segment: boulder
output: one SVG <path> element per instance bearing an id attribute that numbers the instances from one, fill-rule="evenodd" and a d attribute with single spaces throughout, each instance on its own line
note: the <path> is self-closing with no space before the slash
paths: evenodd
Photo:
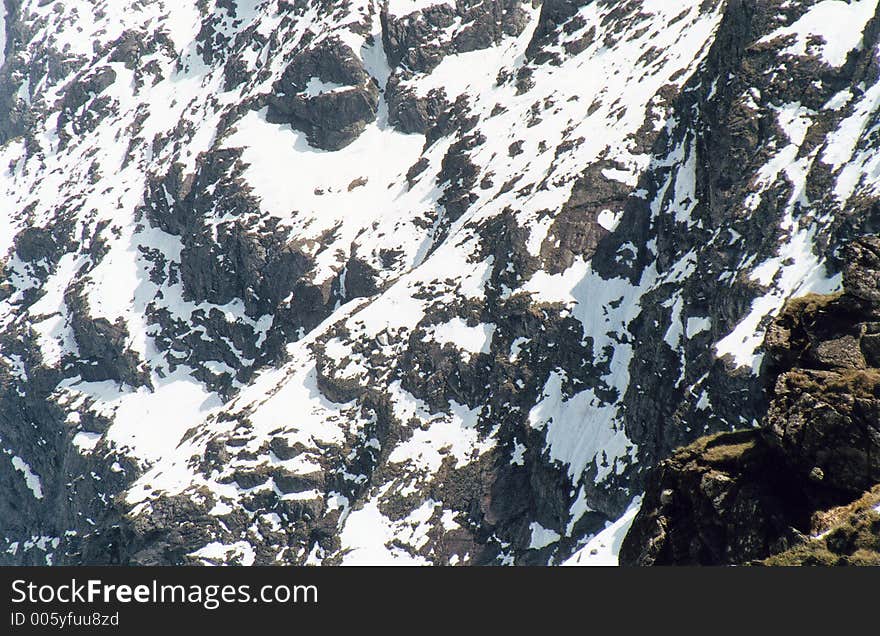
<path id="1" fill-rule="evenodd" d="M 268 99 L 267 120 L 273 123 L 289 124 L 305 133 L 312 147 L 330 151 L 340 150 L 357 139 L 369 123 L 375 121 L 379 100 L 379 90 L 374 80 L 366 71 L 360 59 L 349 46 L 334 38 L 329 38 L 294 57 Z"/>

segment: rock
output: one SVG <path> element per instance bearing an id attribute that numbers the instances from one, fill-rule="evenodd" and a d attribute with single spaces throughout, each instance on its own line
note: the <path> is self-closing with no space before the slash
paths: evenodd
<path id="1" fill-rule="evenodd" d="M 850 244 L 843 258 L 847 264 L 843 273 L 843 283 L 849 294 L 854 297 L 867 302 L 875 306 L 880 305 L 880 237 L 870 236 Z"/>
<path id="2" fill-rule="evenodd" d="M 452 26 L 456 16 L 455 8 L 445 3 L 439 3 L 422 10 L 414 15 L 403 17 L 394 16 L 385 11 L 381 12 L 383 44 L 390 66 L 394 68 L 402 65 L 414 72 L 431 72 L 442 60 L 446 52 L 438 44 L 428 45 L 438 33 Z"/>
<path id="3" fill-rule="evenodd" d="M 862 369 L 866 368 L 867 364 L 861 350 L 859 340 L 851 335 L 845 335 L 838 338 L 821 342 L 815 348 L 815 356 L 817 364 L 831 368 Z"/>
<path id="4" fill-rule="evenodd" d="M 386 88 L 386 99 L 388 103 L 390 123 L 402 132 L 410 134 L 416 133 L 423 134 L 436 123 L 439 116 L 449 106 L 443 89 L 433 89 L 424 97 L 419 96 L 411 89 L 402 84 L 399 75 L 392 75 Z"/>
<path id="5" fill-rule="evenodd" d="M 394 73 L 390 77 L 385 91 L 389 109 L 389 121 L 401 132 L 425 134 L 437 121 L 443 111 L 450 107 L 443 89 L 433 89 L 425 96 L 419 95 L 405 82 L 415 74 L 433 72 L 446 56 L 485 49 L 500 42 L 503 37 L 520 35 L 529 21 L 520 0 L 489 0 L 479 3 L 456 0 L 448 3 L 440 2 L 406 15 L 396 15 L 383 8 L 381 16 L 383 46 Z"/>
<path id="6" fill-rule="evenodd" d="M 74 78 L 64 92 L 61 102 L 61 110 L 58 117 L 57 130 L 63 148 L 72 136 L 88 133 L 94 130 L 103 116 L 106 116 L 110 98 L 101 94 L 115 82 L 117 77 L 116 71 L 110 65 L 96 69 L 86 77 Z"/>
<path id="7" fill-rule="evenodd" d="M 445 56 L 484 49 L 499 42 L 502 37 L 520 35 L 529 22 L 520 0 L 489 0 L 479 3 L 472 3 L 465 0 L 455 0 L 454 3 L 438 3 L 407 15 L 400 16 L 391 14 L 386 10 L 382 11 L 383 43 L 390 65 L 394 68 L 402 66 L 412 72 L 419 73 L 432 72 Z M 450 28 L 458 21 L 461 25 L 449 39 Z"/>
<path id="8" fill-rule="evenodd" d="M 377 280 L 379 273 L 372 266 L 360 259 L 353 257 L 347 263 L 345 272 L 345 286 L 344 291 L 346 299 L 351 299 L 365 297 L 370 297 L 378 292 Z"/>
<path id="9" fill-rule="evenodd" d="M 817 467 L 823 472 L 825 484 L 857 495 L 880 481 L 880 369 L 840 373 L 826 371 L 804 370 L 792 371 L 781 376 L 776 384 L 776 394 L 764 422 L 772 444 L 778 448 L 795 474 L 804 479 Z"/>
<path id="10" fill-rule="evenodd" d="M 113 323 L 102 317 L 92 318 L 88 313 L 87 303 L 82 296 L 71 290 L 66 296 L 72 331 L 79 351 L 79 356 L 72 364 L 76 373 L 85 381 L 96 382 L 110 380 L 133 387 L 150 386 L 149 373 L 145 371 L 137 354 L 128 347 L 130 336 L 124 322 L 120 319 Z"/>
<path id="11" fill-rule="evenodd" d="M 311 48 L 295 56 L 291 61 L 281 80 L 274 86 L 273 92 L 268 98 L 267 121 L 288 124 L 305 133 L 310 144 L 317 148 L 330 151 L 342 149 L 359 137 L 369 123 L 375 122 L 379 98 L 379 89 L 358 58 L 349 46 L 334 38 L 328 38 Z"/>
<path id="12" fill-rule="evenodd" d="M 783 566 L 880 566 L 880 514 L 877 510 L 880 499 L 880 487 L 876 487 L 855 502 L 830 510 L 816 517 L 813 530 L 814 538 L 752 565 Z"/>
<path id="13" fill-rule="evenodd" d="M 16 254 L 24 261 L 29 262 L 55 258 L 58 246 L 51 232 L 42 228 L 33 227 L 25 229 L 16 236 L 15 243 Z"/>
<path id="14" fill-rule="evenodd" d="M 594 0 L 545 0 L 542 4 L 538 24 L 529 43 L 526 52 L 527 57 L 539 64 L 556 58 L 555 54 L 542 52 L 542 48 L 553 41 L 553 36 L 561 25 L 574 16 L 581 7 L 588 4 Z"/>
<path id="15" fill-rule="evenodd" d="M 621 545 L 620 565 L 730 565 L 764 557 L 800 542 L 803 533 L 808 531 L 812 510 L 809 500 L 784 468 L 777 463 L 774 451 L 757 431 L 743 431 L 704 438 L 677 452 L 652 471 L 642 508 Z"/>
<path id="16" fill-rule="evenodd" d="M 609 230 L 599 224 L 599 215 L 604 212 L 620 212 L 623 208 L 632 189 L 621 183 L 605 178 L 602 172 L 616 168 L 612 163 L 600 161 L 591 165 L 581 176 L 572 189 L 571 195 L 556 218 L 541 246 L 541 255 L 549 272 L 561 273 L 571 266 L 578 257 L 588 259 L 592 257 L 603 238 L 609 234 Z"/>
<path id="17" fill-rule="evenodd" d="M 873 352 L 873 340 L 863 343 L 865 336 L 876 331 L 873 283 L 877 278 L 876 239 L 856 239 L 845 251 L 852 260 L 847 263 L 843 294 L 813 295 L 790 300 L 768 328 L 765 343 L 768 355 L 762 373 L 776 376 L 769 407 L 760 428 L 701 439 L 665 460 L 650 475 L 643 505 L 621 547 L 621 563 L 635 565 L 703 564 L 742 564 L 786 552 L 786 556 L 772 559 L 768 563 L 830 561 L 825 547 L 817 557 L 815 547 L 802 547 L 815 519 L 831 506 L 852 501 L 880 482 L 880 369 L 866 366 L 874 355 L 862 356 L 862 350 Z"/>
<path id="18" fill-rule="evenodd" d="M 275 3 L 191 0 L 194 30 L 174 29 L 175 11 L 155 14 L 147 30 L 136 15 L 91 11 L 96 36 L 79 47 L 77 3 L 6 1 L 7 50 L 0 78 L 1 180 L 14 253 L 0 255 L 0 414 L 3 448 L 26 460 L 43 481 L 45 497 L 37 500 L 10 461 L 0 462 L 0 563 L 61 563 L 341 563 L 353 555 L 343 541 L 347 512 L 370 506 L 388 519 L 389 551 L 433 563 L 558 564 L 626 510 L 656 464 L 698 437 L 762 422 L 773 399 L 778 426 L 748 444 L 732 439 L 706 446 L 648 497 L 662 526 L 642 526 L 645 539 L 670 560 L 730 562 L 784 549 L 806 535 L 802 513 L 853 498 L 873 469 L 853 431 L 873 418 L 873 396 L 845 397 L 880 360 L 871 245 L 859 246 L 861 269 L 847 274 L 853 294 L 820 300 L 773 323 L 765 346 L 751 350 L 772 318 L 745 319 L 822 271 L 833 277 L 846 263 L 845 243 L 880 228 L 880 207 L 870 178 L 859 180 L 847 201 L 833 194 L 875 159 L 871 125 L 856 133 L 854 158 L 837 167 L 813 160 L 856 112 L 873 121 L 879 19 L 869 20 L 855 49 L 844 32 L 809 39 L 802 55 L 791 55 L 791 37 L 773 38 L 817 4 L 782 0 L 704 0 L 646 5 L 638 0 L 473 1 L 359 4 L 329 0 L 281 0 Z M 127 413 L 112 414 L 142 374 L 160 386 L 189 377 L 208 400 L 181 422 L 190 458 L 112 443 Z M 116 303 L 126 322 L 101 318 L 74 298 L 121 265 Z M 146 465 L 155 473 L 180 475 L 175 491 L 139 491 L 136 509 L 121 504 Z M 271 130 L 305 160 L 321 170 L 285 171 L 275 160 Z M 465 53 L 479 79 L 445 81 L 448 57 Z M 846 535 L 827 550 L 850 559 L 867 540 Z M 780 149 L 792 148 L 803 170 L 776 170 Z M 239 546 L 216 558 L 192 556 L 207 544 Z M 146 409 L 161 409 L 163 392 L 137 392 Z M 381 155 L 382 166 L 352 166 L 360 151 Z M 822 53 L 852 48 L 842 66 L 829 66 Z M 76 377 L 105 381 L 99 392 L 77 385 Z M 542 528 L 549 544 L 533 549 L 535 524 Z M 354 141 L 366 127 L 375 146 Z M 256 490 L 229 488 L 231 478 Z"/>
<path id="19" fill-rule="evenodd" d="M 876 368 L 880 366 L 880 334 L 865 334 L 862 338 L 860 344 L 862 352 L 866 361 L 866 365 Z"/>

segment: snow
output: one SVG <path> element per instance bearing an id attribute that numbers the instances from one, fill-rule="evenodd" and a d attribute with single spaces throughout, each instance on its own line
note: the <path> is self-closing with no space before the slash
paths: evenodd
<path id="1" fill-rule="evenodd" d="M 847 89 L 843 89 L 837 93 L 823 106 L 823 110 L 839 111 L 840 110 L 850 103 L 853 97 L 851 90 Z"/>
<path id="2" fill-rule="evenodd" d="M 406 16 L 418 11 L 422 11 L 433 6 L 450 3 L 443 0 L 388 0 L 387 5 L 388 14 L 396 16 Z"/>
<path id="3" fill-rule="evenodd" d="M 617 404 L 605 402 L 591 389 L 567 397 L 562 392 L 563 375 L 558 371 L 551 374 L 538 401 L 528 415 L 532 428 L 545 429 L 550 458 L 567 463 L 569 475 L 576 481 L 590 463 L 596 465 L 598 482 L 623 469 L 635 455 L 637 448 L 625 434 Z M 627 333 L 627 325 L 638 315 L 640 296 L 650 288 L 654 274 L 649 267 L 638 287 L 622 279 L 604 279 L 594 273 L 589 263 L 579 260 L 562 274 L 552 276 L 540 270 L 523 287 L 524 291 L 531 293 L 534 301 L 558 303 L 572 307 L 572 314 L 593 338 L 593 349 L 600 357 L 607 350 L 611 351 L 611 360 L 596 360 L 607 362 L 610 372 L 602 378 L 606 385 L 623 393 L 628 385 L 632 346 L 621 342 L 616 335 Z"/>
<path id="4" fill-rule="evenodd" d="M 102 434 L 85 431 L 79 431 L 74 436 L 72 440 L 73 445 L 82 453 L 88 453 L 92 451 L 96 448 L 103 436 Z"/>
<path id="5" fill-rule="evenodd" d="M 574 479 L 579 479 L 589 463 L 595 463 L 598 472 L 596 479 L 599 483 L 613 473 L 624 467 L 617 461 L 634 455 L 636 449 L 617 420 L 618 415 L 616 405 L 603 402 L 591 388 L 581 392 L 570 398 L 565 398 L 562 389 L 562 375 L 554 371 L 544 388 L 543 397 L 529 412 L 529 422 L 532 427 L 541 430 L 546 429 L 546 437 L 551 459 L 563 462 L 569 467 L 569 475 Z"/>
<path id="6" fill-rule="evenodd" d="M 524 345 L 529 344 L 529 339 L 524 337 L 517 337 L 511 344 L 509 355 L 509 361 L 514 362 L 518 359 Z"/>
<path id="7" fill-rule="evenodd" d="M 664 336 L 664 341 L 673 349 L 677 349 L 681 341 L 683 330 L 681 313 L 683 309 L 683 301 L 680 294 L 677 294 L 672 304 L 670 318 L 670 325 Z"/>
<path id="8" fill-rule="evenodd" d="M 755 375 L 759 371 L 761 355 L 755 352 L 763 341 L 764 336 L 762 326 L 766 318 L 775 315 L 782 307 L 788 298 L 809 293 L 831 293 L 840 289 L 841 275 L 829 276 L 823 263 L 819 261 L 813 249 L 814 227 L 795 231 L 781 246 L 778 255 L 752 273 L 752 280 L 769 277 L 769 271 L 773 272 L 774 287 L 767 293 L 754 300 L 746 317 L 736 326 L 732 332 L 717 342 L 715 348 L 717 357 L 731 356 L 733 365 L 750 367 Z"/>
<path id="9" fill-rule="evenodd" d="M 71 395 L 85 396 L 99 400 L 105 413 L 112 418 L 113 424 L 105 435 L 108 442 L 147 463 L 155 462 L 167 456 L 178 444 L 186 431 L 200 423 L 211 409 L 221 405 L 219 398 L 205 389 L 203 385 L 180 371 L 158 383 L 154 391 L 144 387 L 128 392 L 120 390 L 114 382 L 72 382 L 66 388 Z M 97 442 L 91 436 L 80 434 L 77 445 L 82 450 L 91 450 Z"/>
<path id="10" fill-rule="evenodd" d="M 327 93 L 340 92 L 338 91 L 350 89 L 351 87 L 346 86 L 331 82 L 326 82 L 316 77 L 314 77 L 309 80 L 303 93 L 305 96 L 312 97 L 318 96 Z"/>
<path id="11" fill-rule="evenodd" d="M 394 523 L 381 514 L 376 503 L 371 501 L 358 510 L 351 512 L 345 521 L 340 536 L 343 548 L 346 552 L 343 559 L 343 565 L 352 566 L 393 566 L 426 565 L 429 563 L 422 557 L 414 556 L 397 547 L 388 547 L 389 543 L 394 540 L 397 530 L 408 525 L 406 519 Z M 416 528 L 422 525 L 417 523 Z"/>
<path id="12" fill-rule="evenodd" d="M 794 36 L 794 42 L 782 52 L 795 56 L 804 56 L 818 53 L 825 62 L 833 67 L 839 67 L 843 65 L 849 52 L 861 46 L 862 35 L 867 23 L 873 16 L 877 7 L 877 0 L 852 0 L 848 2 L 841 0 L 824 0 L 815 4 L 793 24 L 779 29 L 761 39 L 762 43 L 785 37 Z M 817 45 L 811 43 L 812 36 L 819 36 L 825 41 Z"/>
<path id="13" fill-rule="evenodd" d="M 800 148 L 811 125 L 812 112 L 796 101 L 776 109 L 778 124 L 790 141 L 759 171 L 758 188 L 751 196 L 758 197 L 783 174 L 793 186 L 781 224 L 783 235 L 776 255 L 752 267 L 748 277 L 768 290 L 753 301 L 749 312 L 730 333 L 715 344 L 717 357 L 728 356 L 735 367 L 751 367 L 753 373 L 758 373 L 762 356 L 757 350 L 763 341 L 763 329 L 767 320 L 778 312 L 788 298 L 810 292 L 829 293 L 839 290 L 841 282 L 840 275 L 830 277 L 814 246 L 818 226 L 809 219 L 796 218 L 796 208 L 810 205 L 804 190 L 807 172 L 817 153 L 798 158 Z"/>
<path id="14" fill-rule="evenodd" d="M 606 528 L 590 540 L 562 564 L 565 566 L 618 566 L 618 557 L 620 548 L 624 539 L 641 507 L 641 497 L 637 497 L 624 514 L 615 522 L 606 524 Z"/>
<path id="15" fill-rule="evenodd" d="M 486 324 L 482 323 L 475 326 L 469 326 L 466 321 L 459 317 L 455 317 L 450 322 L 432 327 L 429 331 L 431 338 L 440 345 L 450 344 L 460 349 L 476 354 L 481 353 L 485 354 L 489 353 L 496 326 L 492 324 Z"/>
<path id="16" fill-rule="evenodd" d="M 863 96 L 854 106 L 852 114 L 843 120 L 835 131 L 828 135 L 825 148 L 821 154 L 822 161 L 839 171 L 834 189 L 835 196 L 839 202 L 845 203 L 853 196 L 859 183 L 864 179 L 876 189 L 877 178 L 880 173 L 880 156 L 871 140 L 871 136 L 878 128 L 873 123 L 880 98 L 880 81 L 866 90 Z"/>
<path id="17" fill-rule="evenodd" d="M 703 332 L 708 331 L 711 327 L 711 319 L 707 317 L 689 317 L 687 321 L 686 330 L 686 337 L 690 339 Z"/>
<path id="18" fill-rule="evenodd" d="M 529 549 L 541 549 L 553 544 L 561 538 L 558 533 L 550 529 L 544 528 L 539 522 L 532 522 L 530 525 L 531 538 L 530 539 Z"/>
<path id="19" fill-rule="evenodd" d="M 607 209 L 600 212 L 597 218 L 597 222 L 605 229 L 612 233 L 616 229 L 622 216 L 622 213 L 612 211 L 612 210 Z"/>
<path id="20" fill-rule="evenodd" d="M 676 173 L 674 197 L 675 217 L 677 222 L 687 224 L 689 228 L 693 223 L 691 214 L 696 207 L 698 202 L 696 191 L 696 154 L 690 144 L 686 148 L 681 146 L 680 151 L 684 157 L 684 163 Z"/>
<path id="21" fill-rule="evenodd" d="M 434 474 L 441 466 L 445 457 L 450 456 L 455 459 L 454 467 L 458 468 L 463 466 L 492 448 L 495 444 L 490 440 L 481 440 L 476 426 L 479 416 L 479 409 L 471 409 L 452 401 L 449 413 L 432 414 L 425 404 L 402 389 L 397 381 L 388 388 L 394 399 L 394 415 L 400 422 L 408 422 L 413 419 L 425 423 L 414 431 L 409 439 L 398 444 L 387 458 L 391 464 L 410 464 L 423 471 Z"/>
<path id="22" fill-rule="evenodd" d="M 218 28 L 248 72 L 245 84 L 227 91 L 222 62 L 206 67 L 192 42 L 202 19 L 195 3 L 72 0 L 31 9 L 48 20 L 33 36 L 67 58 L 74 76 L 98 48 L 130 29 L 168 33 L 173 47 L 147 55 L 159 75 L 138 88 L 133 70 L 111 62 L 118 80 L 104 92 L 113 105 L 92 134 L 74 137 L 60 154 L 56 107 L 68 79 L 16 87 L 21 98 L 53 113 L 38 122 L 27 153 L 18 139 L 0 148 L 0 210 L 0 251 L 5 256 L 19 227 L 52 227 L 59 209 L 72 210 L 76 237 L 100 237 L 108 251 L 93 262 L 86 246 L 63 256 L 44 282 L 14 256 L 5 261 L 19 296 L 0 302 L 0 326 L 14 324 L 24 291 L 37 288 L 44 294 L 23 317 L 36 334 L 44 364 L 56 367 L 76 352 L 64 296 L 71 281 L 83 282 L 89 315 L 126 323 L 132 348 L 150 369 L 154 390 L 69 379 L 57 391 L 66 411 L 81 409 L 111 420 L 105 435 L 82 430 L 69 418 L 73 448 L 84 454 L 112 451 L 136 460 L 145 472 L 124 496 L 146 516 L 156 495 L 211 491 L 214 516 L 239 511 L 242 497 L 256 491 L 273 492 L 284 500 L 324 499 L 340 510 L 344 563 L 427 563 L 433 558 L 419 553 L 433 527 L 456 528 L 455 513 L 432 501 L 417 501 L 401 520 L 382 515 L 384 496 L 413 496 L 446 462 L 461 469 L 496 447 L 499 429 L 485 430 L 505 415 L 453 402 L 439 411 L 402 388 L 394 364 L 419 326 L 428 340 L 471 354 L 489 354 L 506 337 L 505 326 L 454 315 L 464 298 L 483 301 L 497 261 L 483 229 L 508 210 L 531 255 L 539 256 L 555 216 L 587 164 L 601 158 L 612 166 L 602 175 L 634 189 L 651 161 L 639 131 L 674 130 L 677 124 L 656 94 L 683 86 L 703 61 L 724 8 L 650 0 L 628 7 L 584 2 L 556 50 L 596 29 L 581 55 L 562 55 L 560 64 L 530 65 L 534 87 L 519 95 L 514 82 L 497 80 L 520 69 L 541 8 L 527 5 L 531 23 L 519 38 L 504 38 L 487 50 L 447 56 L 434 71 L 404 81 L 419 96 L 441 87 L 450 99 L 463 94 L 485 141 L 467 154 L 480 176 L 495 175 L 462 217 L 452 223 L 439 201 L 438 173 L 453 138 L 441 138 L 425 149 L 425 136 L 400 134 L 390 126 L 384 98 L 375 122 L 350 146 L 332 153 L 312 148 L 301 131 L 267 122 L 265 112 L 236 107 L 269 92 L 306 34 L 342 37 L 383 87 L 391 73 L 380 41 L 375 2 L 355 0 L 345 20 L 311 6 L 289 21 L 274 3 L 242 0 Z M 362 259 L 379 271 L 381 292 L 367 299 L 341 299 L 331 316 L 287 346 L 285 362 L 259 373 L 225 406 L 182 365 L 173 373 L 153 339 L 157 328 L 143 317 L 149 311 L 165 311 L 180 324 L 193 324 L 195 312 L 217 309 L 229 324 L 254 327 L 259 348 L 265 344 L 274 316 L 249 317 L 240 298 L 221 306 L 186 300 L 181 284 L 150 282 L 143 250 L 157 250 L 179 268 L 183 244 L 137 216 L 147 179 L 162 177 L 176 161 L 187 180 L 198 168 L 201 154 L 213 148 L 241 148 L 242 180 L 259 203 L 253 218 L 277 220 L 288 239 L 318 262 L 308 281 L 320 287 L 344 276 L 351 257 Z M 634 339 L 628 328 L 640 314 L 642 297 L 664 285 L 679 286 L 695 273 L 700 261 L 692 250 L 661 274 L 650 264 L 640 280 L 602 279 L 583 258 L 558 275 L 541 271 L 500 291 L 503 299 L 529 293 L 533 307 L 546 302 L 581 324 L 591 345 L 602 391 L 572 389 L 564 368 L 553 368 L 538 397 L 521 406 L 530 426 L 545 433 L 546 448 L 526 448 L 535 435 L 513 441 L 510 461 L 518 466 L 543 453 L 568 473 L 572 487 L 567 534 L 589 509 L 585 474 L 607 481 L 635 461 L 637 449 L 624 430 L 619 396 L 629 390 Z M 841 279 L 828 277 L 816 245 L 826 236 L 801 187 L 811 161 L 824 161 L 835 171 L 834 194 L 841 202 L 877 182 L 880 160 L 871 140 L 879 86 L 841 91 L 824 109 L 851 113 L 813 155 L 801 156 L 801 146 L 818 115 L 797 102 L 777 105 L 778 147 L 756 176 L 746 213 L 783 180 L 795 184 L 776 254 L 746 261 L 737 273 L 764 287 L 746 317 L 716 344 L 716 354 L 756 368 L 765 323 L 792 294 L 835 289 Z M 393 467 L 394 481 L 372 483 L 370 473 L 339 476 L 371 488 L 358 502 L 319 489 L 281 495 L 271 479 L 249 491 L 226 479 L 235 471 L 268 467 L 306 476 L 325 469 L 328 449 L 374 449 Z M 834 67 L 855 47 L 877 0 L 818 2 L 793 24 L 777 31 L 791 55 L 819 54 Z M 686 136 L 667 156 L 669 175 L 650 211 L 672 232 L 699 232 L 696 138 Z M 379 389 L 407 436 L 393 448 L 385 448 L 372 428 L 377 415 L 356 401 L 336 404 L 319 390 L 316 355 L 328 336 L 324 353 L 338 379 Z M 673 348 L 716 327 L 709 316 L 691 315 L 690 299 L 670 293 L 663 304 L 671 320 L 662 338 Z M 224 536 L 192 553 L 204 562 L 256 561 L 250 539 Z M 611 563 L 626 527 L 626 515 L 580 550 L 577 562 Z M 190 458 L 202 455 L 207 443 L 234 435 L 243 444 L 217 473 L 205 476 Z M 389 0 L 388 12 L 401 17 L 440 3 L 432 0 Z M 266 440 L 277 437 L 306 450 L 286 461 L 266 451 Z M 529 530 L 533 550 L 552 545 L 560 536 L 535 522 Z M 616 232 L 624 211 L 610 204 L 595 219 L 606 231 Z M 303 93 L 312 96 L 348 88 L 312 77 Z M 519 336 L 503 354 L 516 365 L 531 342 Z M 213 374 L 234 373 L 229 360 L 204 360 L 201 365 Z M 238 220 L 209 209 L 204 220 L 209 227 Z M 656 254 L 657 242 L 628 245 L 622 252 Z M 42 492 L 40 479 L 19 459 L 32 493 Z M 420 157 L 428 166 L 410 185 L 404 175 Z M 712 407 L 707 393 L 692 385 L 698 408 Z M 758 111 L 762 94 L 748 89 L 742 99 Z M 22 359 L 2 359 L 15 372 L 26 373 Z M 520 141 L 524 152 L 511 158 L 508 147 Z M 514 174 L 522 180 L 505 192 L 500 189 Z M 230 345 L 246 368 L 254 361 Z M 700 89 L 715 94 L 721 77 Z M 347 22 L 365 16 L 366 31 Z M 554 153 L 563 142 L 575 145 L 571 152 Z M 382 253 L 395 254 L 393 265 L 383 265 Z M 810 45 L 810 35 L 824 36 L 825 44 Z M 102 178 L 90 184 L 92 164 Z M 221 120 L 233 127 L 218 136 Z"/>
<path id="23" fill-rule="evenodd" d="M 510 465 L 514 465 L 525 466 L 524 456 L 527 449 L 525 445 L 521 444 L 520 442 L 516 442 L 511 456 Z"/>
<path id="24" fill-rule="evenodd" d="M 41 500 L 44 496 L 41 479 L 32 469 L 28 463 L 18 456 L 12 456 L 11 461 L 12 465 L 17 471 L 21 472 L 24 477 L 26 485 L 36 499 Z"/>
<path id="25" fill-rule="evenodd" d="M 196 557 L 201 561 L 203 565 L 213 565 L 233 559 L 238 559 L 243 566 L 250 566 L 254 564 L 255 558 L 255 553 L 252 546 L 246 541 L 241 541 L 228 545 L 216 541 L 208 544 L 196 551 L 192 552 L 189 556 Z"/>
<path id="26" fill-rule="evenodd" d="M 342 150 L 327 152 L 311 147 L 304 134 L 291 128 L 265 122 L 265 109 L 259 112 L 251 111 L 236 124 L 237 131 L 223 142 L 226 148 L 244 148 L 242 159 L 248 166 L 244 175 L 259 199 L 263 212 L 283 219 L 301 241 L 311 236 L 316 242 L 332 230 L 335 243 L 348 250 L 363 230 L 385 219 L 392 223 L 409 212 L 411 204 L 401 183 L 403 177 L 420 155 L 424 140 L 421 135 L 405 135 L 387 127 L 384 114 L 351 144 Z M 319 255 L 317 281 L 325 280 L 341 265 L 333 249 L 323 249 Z M 389 183 L 396 183 L 390 191 Z"/>
<path id="27" fill-rule="evenodd" d="M 253 425 L 257 431 L 270 431 L 281 426 L 300 439 L 310 445 L 317 441 L 328 443 L 339 442 L 342 438 L 342 433 L 334 422 L 334 417 L 343 408 L 329 400 L 318 390 L 314 367 L 306 364 L 300 367 L 292 378 L 276 393 L 261 403 L 258 412 L 254 414 Z M 297 404 L 297 412 L 291 413 L 290 404 Z"/>
<path id="28" fill-rule="evenodd" d="M 46 293 L 42 298 L 31 306 L 31 314 L 34 318 L 33 326 L 40 336 L 38 342 L 44 364 L 54 366 L 59 364 L 63 353 L 76 350 L 75 342 L 67 321 L 67 308 L 63 298 L 67 286 L 84 260 L 69 253 L 62 257 L 55 272 L 43 287 Z"/>

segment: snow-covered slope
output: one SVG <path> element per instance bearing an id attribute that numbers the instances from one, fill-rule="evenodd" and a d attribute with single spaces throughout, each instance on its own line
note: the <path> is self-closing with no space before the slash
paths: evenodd
<path id="1" fill-rule="evenodd" d="M 10 563 L 547 563 L 586 562 L 596 545 L 616 542 L 649 467 L 673 448 L 704 433 L 750 424 L 761 414 L 760 341 L 767 322 L 792 294 L 836 289 L 836 249 L 853 236 L 877 230 L 877 2 L 546 0 L 542 6 L 510 0 L 435 2 L 355 0 L 68 1 L 6 0 L 7 54 L 0 79 L 0 447 L 0 552 Z"/>

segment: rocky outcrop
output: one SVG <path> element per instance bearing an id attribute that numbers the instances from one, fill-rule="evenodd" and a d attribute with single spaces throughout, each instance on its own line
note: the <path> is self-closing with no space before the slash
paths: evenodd
<path id="1" fill-rule="evenodd" d="M 396 74 L 391 76 L 386 88 L 389 112 L 389 120 L 400 131 L 408 134 L 419 133 L 424 134 L 433 126 L 449 106 L 443 89 L 433 89 L 424 97 L 419 96 L 414 90 L 403 85 L 401 77 Z"/>
<path id="2" fill-rule="evenodd" d="M 791 300 L 767 330 L 764 374 L 772 381 L 770 406 L 760 428 L 701 439 L 665 460 L 650 474 L 643 506 L 621 548 L 621 563 L 630 565 L 743 564 L 786 552 L 803 555 L 812 535 L 831 507 L 851 501 L 880 482 L 880 373 L 872 352 L 880 311 L 880 260 L 876 259 L 880 239 L 869 237 L 854 241 L 845 251 L 844 293 L 829 295 L 809 295 Z M 859 534 L 878 525 L 873 518 L 857 524 Z M 792 556 L 769 561 L 777 564 Z"/>
<path id="3" fill-rule="evenodd" d="M 78 355 L 68 360 L 74 373 L 79 375 L 84 381 L 97 382 L 108 380 L 134 387 L 150 385 L 149 374 L 139 357 L 129 347 L 130 335 L 123 321 L 119 320 L 113 323 L 102 317 L 95 318 L 90 316 L 86 304 L 81 295 L 70 291 L 66 301 L 69 309 L 71 329 L 78 348 Z"/>
<path id="4" fill-rule="evenodd" d="M 777 456 L 757 431 L 744 431 L 705 438 L 677 452 L 652 472 L 642 507 L 621 547 L 620 560 L 621 565 L 719 565 L 740 563 L 782 551 L 801 541 L 808 530 L 811 507 L 799 484 L 777 461 Z"/>
<path id="5" fill-rule="evenodd" d="M 111 99 L 101 93 L 114 84 L 117 78 L 117 74 L 110 65 L 96 69 L 85 78 L 75 78 L 65 90 L 58 121 L 58 132 L 62 148 L 66 145 L 72 135 L 86 134 L 94 130 L 100 118 L 108 114 L 107 107 Z"/>
<path id="6" fill-rule="evenodd" d="M 538 23 L 527 48 L 527 55 L 538 63 L 554 60 L 558 63 L 559 56 L 542 50 L 546 45 L 552 42 L 558 28 L 570 20 L 582 6 L 588 4 L 592 0 L 545 0 L 542 4 Z M 577 30 L 580 24 L 573 24 L 569 27 L 569 31 Z"/>
<path id="7" fill-rule="evenodd" d="M 814 528 L 817 536 L 794 547 L 752 565 L 786 566 L 880 566 L 880 487 L 875 487 L 858 500 L 850 504 L 838 507 L 816 516 Z"/>
<path id="8" fill-rule="evenodd" d="M 383 42 L 392 69 L 401 66 L 414 73 L 427 73 L 435 69 L 446 56 L 485 49 L 498 42 L 505 36 L 518 36 L 526 27 L 528 19 L 521 0 L 489 0 L 479 3 L 457 0 L 451 3 L 441 2 L 406 15 L 393 15 L 386 10 L 382 12 Z"/>
<path id="9" fill-rule="evenodd" d="M 385 9 L 381 12 L 382 42 L 389 64 L 394 71 L 385 87 L 390 123 L 405 133 L 426 133 L 449 106 L 444 90 L 440 87 L 421 94 L 409 82 L 415 75 L 431 73 L 448 56 L 486 49 L 498 43 L 505 37 L 521 35 L 528 23 L 528 17 L 521 0 L 488 0 L 478 3 L 456 0 L 452 2 L 441 2 L 405 15 L 397 15 Z"/>
<path id="10" fill-rule="evenodd" d="M 374 79 L 366 71 L 361 60 L 349 46 L 334 38 L 329 38 L 319 42 L 311 48 L 296 55 L 290 62 L 280 81 L 274 87 L 273 93 L 267 98 L 268 105 L 267 120 L 274 123 L 286 123 L 305 133 L 311 145 L 322 150 L 340 150 L 357 139 L 369 123 L 375 121 L 378 106 L 379 90 Z"/>

